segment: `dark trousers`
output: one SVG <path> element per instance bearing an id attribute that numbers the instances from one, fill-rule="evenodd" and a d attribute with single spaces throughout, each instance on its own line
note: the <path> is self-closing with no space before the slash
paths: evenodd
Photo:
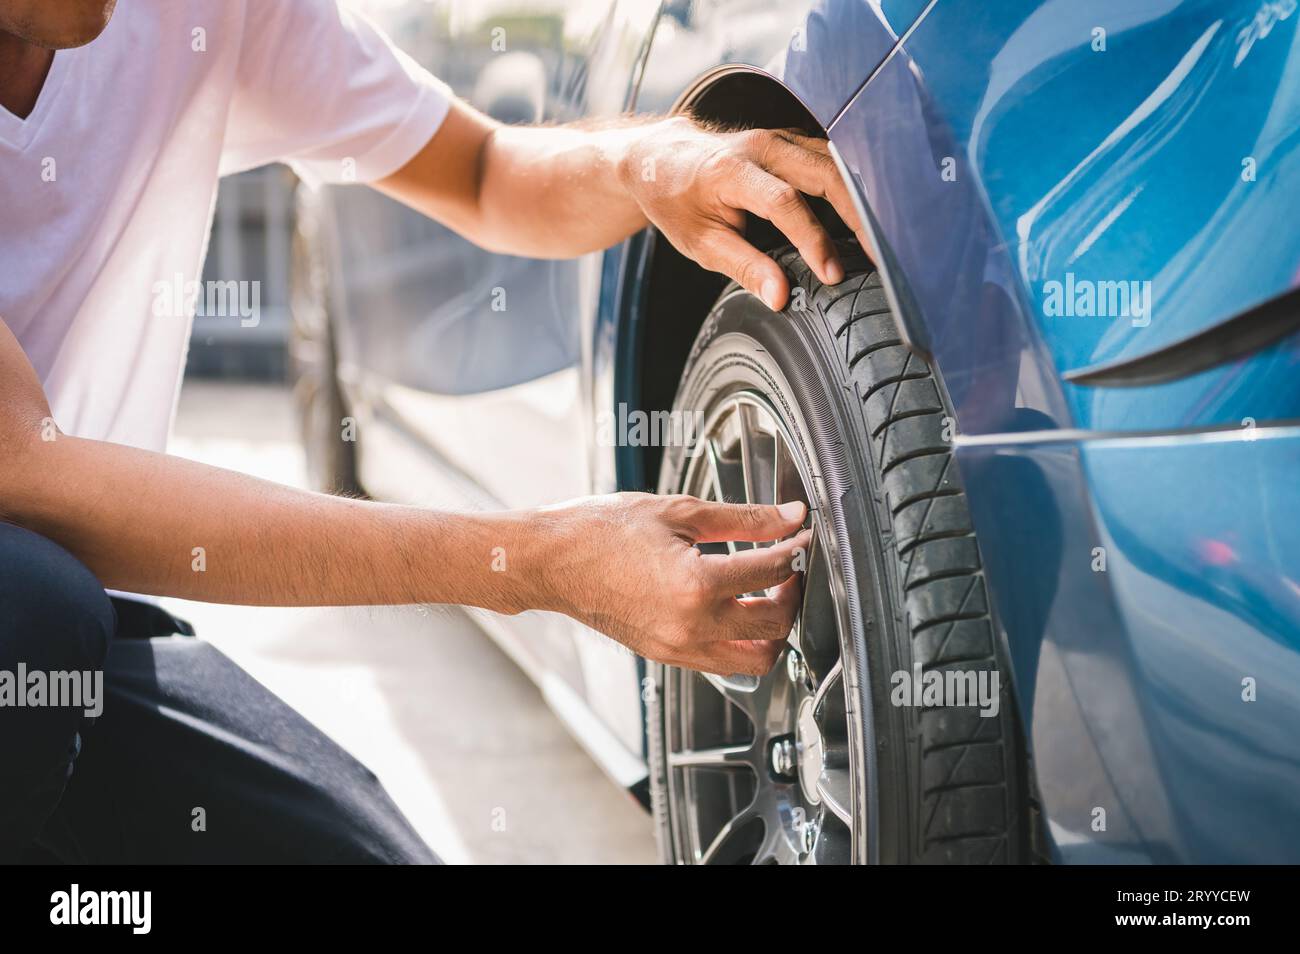
<path id="1" fill-rule="evenodd" d="M 62 547 L 32 532 L 0 522 L 0 672 L 39 674 L 103 671 L 102 711 L 92 719 L 83 707 L 0 704 L 0 862 L 127 863 L 438 863 L 380 786 L 373 774 L 216 649 L 193 636 L 188 625 L 155 606 L 110 598 L 89 570 Z"/>

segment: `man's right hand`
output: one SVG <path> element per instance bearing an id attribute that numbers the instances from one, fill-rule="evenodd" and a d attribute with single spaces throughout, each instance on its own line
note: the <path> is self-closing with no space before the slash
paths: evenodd
<path id="1" fill-rule="evenodd" d="M 761 675 L 769 671 L 784 647 L 800 602 L 800 586 L 794 570 L 797 558 L 809 548 L 811 531 L 797 533 L 807 510 L 800 501 L 774 506 L 707 502 L 692 497 L 626 493 L 582 499 L 540 511 L 530 517 L 529 572 L 536 586 L 525 584 L 528 605 L 562 612 L 617 640 L 643 656 L 664 663 L 713 673 Z M 770 547 L 741 549 L 731 554 L 705 554 L 695 547 L 696 543 L 781 540 Z M 770 588 L 771 596 L 737 597 Z"/>

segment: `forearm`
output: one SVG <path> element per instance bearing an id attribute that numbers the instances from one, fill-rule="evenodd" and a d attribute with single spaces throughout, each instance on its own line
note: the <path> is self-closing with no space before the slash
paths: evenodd
<path id="1" fill-rule="evenodd" d="M 637 165 L 638 146 L 663 123 L 679 123 L 683 120 L 617 119 L 606 123 L 565 126 L 504 126 L 457 101 L 437 134 L 404 168 L 375 184 L 378 189 L 450 227 L 479 246 L 494 252 L 540 258 L 566 258 L 609 247 L 646 225 L 647 220 L 628 187 L 628 176 L 654 173 Z"/>
<path id="2" fill-rule="evenodd" d="M 571 257 L 610 246 L 651 223 L 677 250 L 705 268 L 728 275 L 776 311 L 784 307 L 790 286 L 782 267 L 744 238 L 749 215 L 767 219 L 791 240 L 822 282 L 836 285 L 844 276 L 831 239 L 803 195 L 825 198 L 866 248 L 866 237 L 846 185 L 838 172 L 827 141 L 792 130 L 717 131 L 681 116 L 653 120 L 629 118 L 556 127 L 507 127 L 495 122 L 457 100 L 437 133 L 408 164 L 374 186 L 492 251 L 541 258 Z"/>
<path id="3" fill-rule="evenodd" d="M 58 435 L 54 441 L 34 440 L 6 466 L 2 517 L 51 538 L 78 556 L 107 588 L 215 602 L 257 605 L 318 605 L 458 603 L 511 612 L 530 606 L 527 565 L 546 534 L 522 513 L 467 515 L 353 500 L 297 490 L 191 461 L 122 446 Z"/>
<path id="4" fill-rule="evenodd" d="M 610 247 L 648 224 L 644 214 L 626 186 L 626 177 L 634 173 L 635 149 L 652 125 L 644 121 L 628 120 L 598 127 L 580 126 L 542 127 L 497 127 L 485 147 L 479 203 L 481 244 L 495 251 L 541 258 L 566 258 Z"/>

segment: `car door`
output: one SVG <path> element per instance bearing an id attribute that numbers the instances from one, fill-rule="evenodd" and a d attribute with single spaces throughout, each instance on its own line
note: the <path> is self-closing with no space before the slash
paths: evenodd
<path id="1" fill-rule="evenodd" d="M 377 498 L 427 504 L 521 509 L 571 498 L 593 491 L 592 411 L 589 392 L 590 334 L 600 288 L 601 254 L 574 260 L 545 261 L 489 253 L 374 191 L 338 188 L 330 195 L 337 249 L 340 373 L 363 424 L 358 453 L 360 482 Z M 451 86 L 458 96 L 504 123 L 559 121 L 620 112 L 628 99 L 633 67 L 658 4 L 647 2 L 536 0 L 414 0 L 365 6 L 396 43 Z M 539 683 L 560 695 L 613 684 L 602 675 L 616 647 L 565 617 L 533 613 L 485 620 L 490 628 L 509 627 L 502 642 Z M 639 709 L 623 678 L 616 699 L 595 708 L 618 711 L 619 738 L 634 751 L 640 748 Z M 620 665 L 635 677 L 633 662 L 622 653 Z M 498 555 L 508 573 L 509 553 Z"/>

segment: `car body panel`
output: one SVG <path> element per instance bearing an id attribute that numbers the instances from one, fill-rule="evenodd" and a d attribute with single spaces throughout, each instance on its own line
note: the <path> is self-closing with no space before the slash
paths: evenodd
<path id="1" fill-rule="evenodd" d="M 1295 283 L 1300 250 L 1294 182 L 1300 170 L 1300 87 L 1292 78 L 1300 60 L 1291 5 L 1170 3 L 1156 5 L 956 4 L 939 0 L 831 127 L 831 137 L 861 195 L 955 406 L 960 466 L 1028 733 L 1056 860 L 1128 862 L 1295 860 L 1300 846 L 1300 805 L 1294 797 L 1300 742 L 1293 732 L 1300 647 L 1295 428 L 1263 425 L 1300 419 L 1300 344 L 1294 336 L 1240 360 L 1167 384 L 1119 389 L 1081 388 L 1061 378 L 1076 367 L 1143 354 L 1224 320 Z M 1154 287 L 1150 321 L 1049 313 L 1047 281 L 1148 279 Z M 1091 28 L 1108 25 L 1108 51 L 1091 49 Z M 1269 696 L 1269 706 L 1243 700 L 1244 680 Z M 1258 176 L 1245 182 L 1241 158 L 1254 154 Z"/>
<path id="2" fill-rule="evenodd" d="M 1256 355 L 1167 385 L 1110 391 L 1060 383 L 1066 371 L 1150 352 L 1213 325 L 1300 282 L 1300 233 L 1294 227 L 1293 184 L 1300 172 L 1300 43 L 1293 0 L 1079 5 L 1052 0 L 1001 4 L 937 3 L 838 120 L 830 133 L 866 193 L 886 241 L 915 288 L 920 320 L 954 397 L 960 425 L 969 434 L 1009 430 L 1016 406 L 1036 409 L 1039 426 L 1146 432 L 1300 418 L 1300 338 L 1291 337 Z M 1131 282 L 1150 282 L 1151 313 L 1088 317 L 1084 293 Z M 1106 28 L 1106 50 L 1093 50 L 1092 29 Z M 1060 307 L 1067 294 L 1080 308 Z"/>
<path id="3" fill-rule="evenodd" d="M 1300 841 L 1300 735 L 1300 579 L 1300 495 L 1293 490 L 1300 467 L 1300 428 L 1291 427 L 1161 437 L 1063 441 L 959 444 L 958 458 L 1013 663 L 1016 696 L 1032 738 L 1037 775 L 1058 861 L 1165 862 L 1294 862 Z"/>
<path id="4" fill-rule="evenodd" d="M 637 91 L 636 106 L 640 112 L 669 113 L 686 92 L 717 69 L 753 68 L 778 78 L 825 127 L 830 124 L 839 111 L 927 6 L 925 0 L 849 0 L 842 2 L 803 0 L 775 5 L 764 0 L 717 0 L 710 2 L 671 0 L 664 5 Z"/>

